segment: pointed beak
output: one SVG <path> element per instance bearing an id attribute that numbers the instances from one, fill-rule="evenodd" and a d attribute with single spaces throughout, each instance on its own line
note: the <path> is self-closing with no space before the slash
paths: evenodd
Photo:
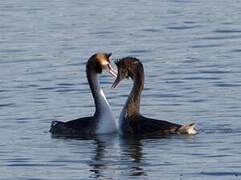
<path id="1" fill-rule="evenodd" d="M 112 88 L 116 88 L 116 87 L 120 82 L 121 80 L 119 76 L 118 75 L 112 85 Z"/>
<path id="2" fill-rule="evenodd" d="M 112 64 L 108 64 L 108 71 L 112 76 L 116 78 L 118 73 L 111 65 Z"/>

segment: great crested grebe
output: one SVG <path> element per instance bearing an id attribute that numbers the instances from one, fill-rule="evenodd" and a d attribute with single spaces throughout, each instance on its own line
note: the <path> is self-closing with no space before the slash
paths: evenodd
<path id="1" fill-rule="evenodd" d="M 110 63 L 110 58 L 111 54 L 102 53 L 98 53 L 93 55 L 89 59 L 86 64 L 86 73 L 91 92 L 94 99 L 95 107 L 95 112 L 93 116 L 80 118 L 66 122 L 57 121 L 53 121 L 51 125 L 50 131 L 53 135 L 74 136 L 102 134 L 117 132 L 117 124 L 115 120 L 114 115 L 109 104 L 99 83 L 97 75 L 102 73 L 102 70 L 106 70 L 112 75 L 116 77 L 117 71 L 113 69 Z"/>
<path id="2" fill-rule="evenodd" d="M 184 125 L 180 125 L 175 123 L 173 123 L 166 121 L 153 119 L 145 117 L 140 114 L 140 103 L 141 93 L 144 87 L 144 69 L 142 63 L 136 58 L 131 57 L 127 57 L 115 62 L 118 68 L 118 74 L 112 86 L 114 89 L 118 85 L 121 80 L 125 79 L 130 77 L 134 83 L 133 87 L 125 104 L 120 115 L 119 122 L 119 126 L 120 132 L 124 135 L 128 134 L 139 135 L 155 135 L 176 134 L 195 134 L 198 132 L 195 128 L 195 124 Z"/>

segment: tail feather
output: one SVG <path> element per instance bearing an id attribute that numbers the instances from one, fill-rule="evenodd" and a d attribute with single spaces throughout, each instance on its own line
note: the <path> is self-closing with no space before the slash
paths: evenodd
<path id="1" fill-rule="evenodd" d="M 182 125 L 178 130 L 179 133 L 182 134 L 188 134 L 192 135 L 197 134 L 197 130 L 195 126 L 197 125 L 194 123 L 193 123 L 186 125 Z"/>

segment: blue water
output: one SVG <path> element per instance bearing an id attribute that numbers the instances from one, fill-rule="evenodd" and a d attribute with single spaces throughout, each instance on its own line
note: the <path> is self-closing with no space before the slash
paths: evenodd
<path id="1" fill-rule="evenodd" d="M 49 1 L 11 0 L 1 0 L 0 5 L 0 179 L 171 179 L 218 179 L 240 179 L 241 175 L 241 76 L 241 2 L 237 0 L 224 0 L 202 1 L 189 0 L 137 1 L 82 1 L 74 0 L 70 1 L 56 0 Z M 61 120 L 65 121 L 93 114 L 93 102 L 85 76 L 85 62 L 95 52 L 113 52 L 113 59 L 128 56 L 139 57 L 145 66 L 145 84 L 141 104 L 141 112 L 147 116 L 183 124 L 196 122 L 200 133 L 195 136 L 172 136 L 160 139 L 125 139 L 117 135 L 99 136 L 93 139 L 53 139 L 48 132 L 51 120 Z M 125 81 L 116 89 L 111 89 L 112 78 L 105 73 L 100 78 L 103 88 L 117 118 L 132 86 L 132 81 Z"/>

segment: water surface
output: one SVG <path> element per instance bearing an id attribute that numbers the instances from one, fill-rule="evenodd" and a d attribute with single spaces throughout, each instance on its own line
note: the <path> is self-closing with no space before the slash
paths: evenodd
<path id="1" fill-rule="evenodd" d="M 0 4 L 0 169 L 1 179 L 191 179 L 241 179 L 241 145 L 240 141 L 241 113 L 241 61 L 241 4 L 238 0 L 204 1 L 187 0 L 141 1 L 70 1 L 56 0 L 52 1 L 2 0 Z M 145 89 L 143 93 L 141 111 L 147 116 L 183 124 L 196 122 L 200 133 L 195 136 L 172 136 L 164 138 L 151 138 L 147 139 L 123 138 L 116 135 L 99 136 L 91 139 L 75 139 L 53 138 L 48 132 L 51 120 L 61 120 L 65 121 L 93 114 L 93 103 L 85 75 L 85 61 L 95 52 L 113 52 L 113 59 L 125 56 L 134 56 L 140 58 L 145 68 Z M 131 81 L 124 82 L 115 90 L 110 88 L 113 79 L 106 74 L 101 77 L 103 88 L 117 118 L 131 88 Z"/>

